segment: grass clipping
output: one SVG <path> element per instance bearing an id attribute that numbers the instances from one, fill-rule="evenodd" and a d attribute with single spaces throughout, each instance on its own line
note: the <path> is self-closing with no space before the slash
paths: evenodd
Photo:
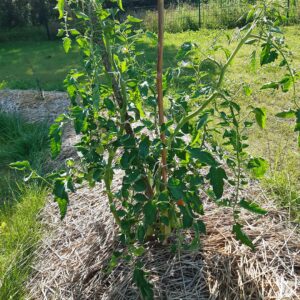
<path id="1" fill-rule="evenodd" d="M 232 219 L 231 213 L 206 202 L 206 215 L 204 219 L 207 225 L 207 234 L 202 239 L 203 246 L 200 251 L 171 253 L 170 248 L 153 244 L 149 245 L 143 259 L 151 281 L 154 287 L 155 299 L 226 299 L 230 300 L 241 299 L 300 299 L 300 237 L 298 229 L 287 222 L 285 213 L 277 210 L 272 202 L 264 196 L 263 191 L 257 187 L 253 187 L 246 193 L 269 210 L 268 215 L 261 217 L 245 212 L 243 216 L 245 220 L 245 230 L 254 241 L 256 252 L 252 252 L 237 242 L 231 234 Z M 110 273 L 104 272 L 108 265 L 112 252 L 120 247 L 117 237 L 117 231 L 110 214 L 106 198 L 100 186 L 93 190 L 81 189 L 71 197 L 70 209 L 64 221 L 60 221 L 56 205 L 50 202 L 43 213 L 43 219 L 52 233 L 44 238 L 42 246 L 37 253 L 38 257 L 33 276 L 28 284 L 28 299 L 141 299 L 138 291 L 132 282 L 133 267 L 122 264 Z"/>

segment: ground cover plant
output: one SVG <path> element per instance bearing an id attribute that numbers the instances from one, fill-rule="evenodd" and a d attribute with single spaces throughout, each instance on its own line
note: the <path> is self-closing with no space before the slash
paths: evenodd
<path id="1" fill-rule="evenodd" d="M 37 183 L 32 183 L 25 186 L 20 174 L 9 168 L 9 164 L 17 160 L 27 160 L 41 172 L 45 174 L 49 169 L 47 162 L 49 160 L 48 137 L 49 126 L 43 123 L 37 124 L 31 124 L 23 120 L 20 116 L 1 112 L 0 115 L 0 299 L 21 299 L 25 293 L 25 283 L 32 270 L 32 263 L 34 256 L 34 252 L 40 239 L 42 233 L 40 223 L 37 217 L 46 202 L 47 190 Z"/>
<path id="2" fill-rule="evenodd" d="M 49 170 L 49 152 L 48 133 L 49 127 L 46 123 L 32 124 L 25 121 L 21 116 L 17 115 L 0 112 L 0 207 L 5 202 L 9 202 L 9 198 L 13 198 L 13 192 L 17 198 L 18 193 L 18 183 L 22 182 L 22 176 L 9 168 L 9 164 L 18 160 L 28 160 L 33 165 L 35 169 L 44 174 Z"/>
<path id="3" fill-rule="evenodd" d="M 256 45 L 259 50 L 251 55 L 252 64 L 257 54 L 260 66 L 276 62 L 284 71 L 275 75 L 274 80 L 261 85 L 262 90 L 270 89 L 285 92 L 292 90 L 293 108 L 277 113 L 277 117 L 293 119 L 296 135 L 299 130 L 299 108 L 296 97 L 295 84 L 297 76 L 290 63 L 289 52 L 279 27 L 281 22 L 280 5 L 275 2 L 257 3 L 247 15 L 248 24 L 227 40 L 236 42 L 235 48 L 229 49 L 217 44 L 210 51 L 224 53 L 220 61 L 210 57 L 199 59 L 197 45 L 186 41 L 177 53 L 178 67 L 169 69 L 162 79 L 162 21 L 161 17 L 159 39 L 160 45 L 157 82 L 156 90 L 156 72 L 140 66 L 136 57 L 141 54 L 135 48 L 142 33 L 133 26 L 141 20 L 129 16 L 122 24 L 116 18 L 118 11 L 123 9 L 121 1 L 113 1 L 117 7 L 104 8 L 104 1 L 91 1 L 82 8 L 76 1 L 58 1 L 59 16 L 67 21 L 70 16 L 78 19 L 80 26 L 76 29 L 66 26 L 62 29 L 64 50 L 68 52 L 72 44 L 72 35 L 85 56 L 85 72 L 71 71 L 65 82 L 71 101 L 70 112 L 59 117 L 50 129 L 52 155 L 56 158 L 61 149 L 62 127 L 69 121 L 73 121 L 76 132 L 81 135 L 81 140 L 76 146 L 81 162 L 67 161 L 67 172 L 53 174 L 44 180 L 54 180 L 53 192 L 63 218 L 67 212 L 68 193 L 86 180 L 91 187 L 103 180 L 111 211 L 120 229 L 120 239 L 124 245 L 124 251 L 113 255 L 111 267 L 120 259 L 130 260 L 141 255 L 144 250 L 143 244 L 152 239 L 164 244 L 171 242 L 176 231 L 186 238 L 177 237 L 182 243 L 176 245 L 185 249 L 197 249 L 200 244 L 200 234 L 205 233 L 205 225 L 201 219 L 204 212 L 199 190 L 205 191 L 213 202 L 219 205 L 232 208 L 233 232 L 238 240 L 254 250 L 254 245 L 243 230 L 243 222 L 240 218 L 241 209 L 246 209 L 259 214 L 266 214 L 265 210 L 244 195 L 243 190 L 249 183 L 247 170 L 260 179 L 266 171 L 268 164 L 264 157 L 250 157 L 247 152 L 248 130 L 256 123 L 262 130 L 266 124 L 266 112 L 262 107 L 250 105 L 244 112 L 236 100 L 236 85 L 231 85 L 226 73 L 243 46 Z M 146 281 L 146 274 L 137 257 L 133 278 L 144 299 L 153 299 L 151 284 Z M 26 161 L 12 164 L 14 168 L 31 171 L 29 177 L 40 177 Z M 117 191 L 111 189 L 116 171 L 122 171 L 122 184 Z M 239 88 L 246 99 L 253 93 L 251 87 L 244 83 Z M 226 185 L 233 186 L 233 193 L 224 199 L 223 192 Z M 190 83 L 184 88 L 178 86 L 175 79 L 182 78 Z M 148 32 L 149 37 L 156 43 L 156 36 Z M 103 76 L 110 79 L 109 83 L 101 80 Z M 164 102 L 168 103 L 169 109 L 164 111 Z M 193 235 L 184 235 L 192 229 Z"/>
<path id="4" fill-rule="evenodd" d="M 32 266 L 35 256 L 35 251 L 39 244 L 43 231 L 41 224 L 38 218 L 39 214 L 46 202 L 48 191 L 40 186 L 33 184 L 23 186 L 17 191 L 14 192 L 18 195 L 10 197 L 10 201 L 15 203 L 6 204 L 0 208 L 0 299 L 23 299 L 26 293 L 26 282 L 32 271 Z"/>

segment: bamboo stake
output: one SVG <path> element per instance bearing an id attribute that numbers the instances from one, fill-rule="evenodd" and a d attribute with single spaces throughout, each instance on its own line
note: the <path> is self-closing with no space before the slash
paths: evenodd
<path id="1" fill-rule="evenodd" d="M 164 114 L 163 91 L 163 58 L 164 36 L 164 0 L 158 0 L 158 51 L 157 74 L 157 94 L 158 94 L 157 98 L 158 104 L 159 120 L 159 124 L 161 127 L 164 123 Z M 166 138 L 165 133 L 160 130 L 160 137 L 164 147 L 162 151 L 162 179 L 165 186 L 166 186 L 168 178 L 167 171 L 167 151 L 165 146 L 166 144 Z"/>

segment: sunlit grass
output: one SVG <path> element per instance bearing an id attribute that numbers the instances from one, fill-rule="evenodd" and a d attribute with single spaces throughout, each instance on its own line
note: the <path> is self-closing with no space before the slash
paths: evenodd
<path id="1" fill-rule="evenodd" d="M 36 185 L 28 185 L 20 190 L 21 195 L 18 199 L 14 199 L 15 205 L 11 203 L 2 207 L 0 211 L 0 299 L 22 299 L 26 292 L 26 281 L 32 270 L 32 264 L 34 257 L 34 252 L 36 249 L 42 233 L 42 226 L 38 219 L 38 215 L 40 211 L 44 206 L 47 194 L 46 190 Z"/>

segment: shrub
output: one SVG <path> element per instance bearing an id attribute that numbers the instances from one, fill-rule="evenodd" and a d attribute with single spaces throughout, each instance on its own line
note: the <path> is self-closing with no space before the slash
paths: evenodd
<path id="1" fill-rule="evenodd" d="M 162 34 L 159 34 L 159 57 L 157 77 L 155 70 L 145 70 L 138 62 L 137 57 L 142 54 L 135 49 L 144 33 L 132 28 L 142 21 L 129 15 L 123 23 L 118 20 L 117 15 L 122 8 L 122 1 L 112 2 L 117 7 L 107 9 L 102 6 L 102 1 L 90 0 L 81 12 L 77 0 L 64 1 L 60 0 L 58 6 L 61 18 L 70 13 L 68 9 L 74 8 L 81 30 L 70 28 L 66 25 L 61 31 L 65 52 L 70 50 L 73 35 L 84 56 L 85 72 L 71 71 L 65 82 L 71 101 L 70 113 L 59 116 L 50 129 L 50 141 L 53 158 L 57 157 L 61 149 L 62 127 L 71 120 L 80 139 L 76 146 L 81 160 L 77 162 L 71 159 L 66 161 L 66 169 L 47 178 L 53 181 L 53 193 L 63 218 L 67 212 L 69 192 L 86 182 L 92 187 L 103 181 L 111 212 L 120 231 L 120 240 L 124 246 L 123 252 L 112 258 L 112 266 L 117 259 L 135 260 L 136 266 L 133 277 L 144 299 L 153 299 L 153 293 L 138 258 L 143 253 L 145 244 L 153 239 L 163 244 L 171 243 L 170 235 L 176 231 L 184 235 L 189 231 L 193 233 L 177 240 L 175 246 L 190 250 L 200 248 L 200 234 L 205 233 L 203 197 L 204 193 L 217 205 L 231 208 L 233 226 L 232 231 L 237 240 L 254 250 L 254 244 L 243 230 L 242 208 L 260 214 L 268 213 L 244 195 L 244 189 L 249 183 L 249 172 L 258 179 L 264 175 L 269 164 L 263 157 L 250 157 L 247 153 L 247 132 L 255 122 L 263 129 L 266 123 L 266 111 L 260 107 L 249 107 L 247 112 L 241 112 L 241 108 L 236 101 L 236 87 L 226 80 L 228 69 L 243 46 L 254 45 L 259 48 L 260 66 L 277 62 L 286 72 L 283 78 L 263 85 L 261 89 L 272 89 L 287 92 L 292 89 L 295 108 L 279 113 L 277 117 L 292 118 L 296 123 L 295 132 L 300 131 L 300 111 L 295 92 L 295 82 L 298 76 L 291 67 L 288 49 L 278 26 L 281 20 L 279 12 L 273 19 L 277 6 L 277 2 L 259 3 L 251 8 L 245 21 L 250 22 L 233 36 L 237 38 L 233 51 L 221 45 L 214 45 L 212 51 L 224 53 L 222 62 L 209 57 L 201 61 L 197 54 L 197 45 L 190 42 L 185 42 L 178 51 L 177 58 L 178 64 L 161 75 L 162 49 Z M 175 78 L 183 76 L 190 83 L 184 91 L 177 91 L 173 83 Z M 29 177 L 39 177 L 25 160 L 11 165 L 17 169 L 31 171 Z M 251 95 L 252 89 L 245 83 L 237 89 L 243 90 L 245 99 Z M 116 174 L 121 174 L 121 182 L 113 188 Z M 156 35 L 147 32 L 148 36 L 156 43 Z M 222 139 L 218 144 L 214 137 L 217 133 Z M 251 56 L 252 65 L 256 55 L 255 49 Z M 169 110 L 164 110 L 164 102 L 168 102 Z M 231 193 L 223 193 L 229 185 Z M 109 80 L 103 81 L 103 75 Z"/>

